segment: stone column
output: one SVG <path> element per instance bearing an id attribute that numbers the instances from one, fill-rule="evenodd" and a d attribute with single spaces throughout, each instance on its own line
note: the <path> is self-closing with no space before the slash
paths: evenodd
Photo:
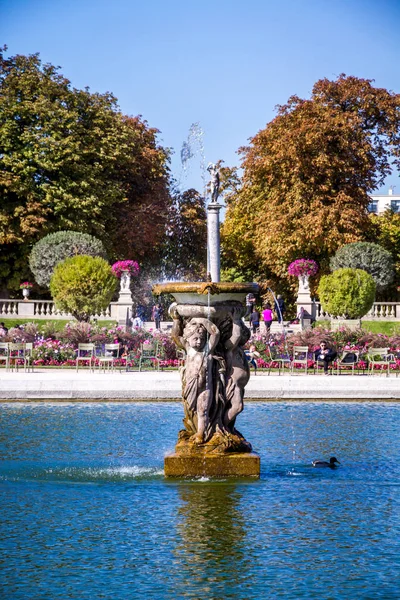
<path id="1" fill-rule="evenodd" d="M 216 203 L 210 203 L 207 208 L 208 214 L 208 247 L 207 270 L 211 275 L 211 280 L 214 282 L 220 282 L 220 234 L 219 213 L 223 205 L 218 204 Z"/>

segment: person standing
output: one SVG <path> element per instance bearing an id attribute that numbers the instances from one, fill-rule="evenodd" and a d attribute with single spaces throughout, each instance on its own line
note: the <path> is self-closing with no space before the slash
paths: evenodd
<path id="1" fill-rule="evenodd" d="M 270 330 L 273 319 L 273 313 L 270 302 L 267 302 L 264 308 L 263 314 L 264 324 L 265 322 L 266 334 L 268 335 L 270 334 Z"/>
<path id="2" fill-rule="evenodd" d="M 250 315 L 249 321 L 251 329 L 254 334 L 256 333 L 258 328 L 259 328 L 260 322 L 260 314 L 257 310 L 257 309 L 253 307 L 253 309 Z"/>
<path id="3" fill-rule="evenodd" d="M 160 330 L 162 316 L 163 314 L 163 309 L 160 303 L 157 303 L 153 308 L 152 315 L 153 321 L 154 319 L 156 329 Z"/>
<path id="4" fill-rule="evenodd" d="M 275 304 L 275 311 L 277 315 L 278 323 L 279 323 L 283 322 L 284 318 L 284 314 L 286 309 L 284 301 L 282 295 L 279 294 L 276 299 Z"/>
<path id="5" fill-rule="evenodd" d="M 256 300 L 254 295 L 253 293 L 249 293 L 246 297 L 246 310 L 245 317 L 249 316 L 252 312 L 254 308 Z"/>

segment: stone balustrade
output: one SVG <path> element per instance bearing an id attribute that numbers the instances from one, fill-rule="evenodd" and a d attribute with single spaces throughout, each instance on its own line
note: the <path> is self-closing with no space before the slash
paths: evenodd
<path id="1" fill-rule="evenodd" d="M 53 301 L 45 300 L 18 300 L 0 299 L 0 320 L 4 320 L 8 318 L 51 320 L 64 320 L 73 319 L 72 315 L 64 312 L 57 309 Z M 118 320 L 118 302 L 112 302 L 106 309 L 100 313 L 92 316 L 99 320 L 112 321 Z"/>
<path id="2" fill-rule="evenodd" d="M 53 301 L 45 300 L 0 299 L 0 320 L 11 319 L 17 319 L 63 320 L 73 319 L 72 315 L 61 311 L 57 309 Z M 369 321 L 400 321 L 400 302 L 375 302 L 371 309 L 362 319 Z M 127 316 L 130 316 L 129 303 L 113 302 L 100 314 L 93 315 L 96 319 L 107 321 L 116 321 L 123 323 Z M 312 306 L 312 312 L 314 319 L 319 320 L 329 319 L 332 317 L 322 309 L 321 303 L 316 301 Z"/>
<path id="3" fill-rule="evenodd" d="M 362 318 L 366 321 L 400 321 L 400 302 L 375 302 L 370 311 Z M 323 310 L 320 302 L 314 302 L 316 320 L 330 319 L 332 317 Z"/>

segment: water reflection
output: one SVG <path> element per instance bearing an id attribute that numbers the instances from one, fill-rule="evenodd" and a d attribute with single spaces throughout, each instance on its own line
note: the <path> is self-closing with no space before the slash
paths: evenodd
<path id="1" fill-rule="evenodd" d="M 175 551 L 180 560 L 186 581 L 196 586 L 198 593 L 201 588 L 205 594 L 211 583 L 214 588 L 222 583 L 226 594 L 232 584 L 231 594 L 235 588 L 238 593 L 231 597 L 241 597 L 238 591 L 246 581 L 251 569 L 251 560 L 247 553 L 245 520 L 241 509 L 242 489 L 240 485 L 227 483 L 215 484 L 198 482 L 190 484 L 184 484 L 178 488 L 182 503 L 178 513 L 177 530 L 179 534 L 179 541 Z"/>

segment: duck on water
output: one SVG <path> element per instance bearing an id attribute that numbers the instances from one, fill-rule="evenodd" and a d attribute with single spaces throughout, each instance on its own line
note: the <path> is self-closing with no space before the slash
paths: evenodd
<path id="1" fill-rule="evenodd" d="M 315 467 L 320 467 L 324 468 L 328 467 L 331 468 L 335 468 L 337 464 L 341 464 L 340 463 L 335 457 L 331 457 L 329 461 L 329 462 L 321 460 L 316 460 L 312 462 L 312 466 Z"/>

